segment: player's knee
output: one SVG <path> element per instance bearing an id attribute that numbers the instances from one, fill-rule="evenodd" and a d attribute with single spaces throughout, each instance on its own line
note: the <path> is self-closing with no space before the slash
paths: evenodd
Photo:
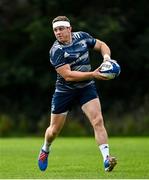
<path id="1" fill-rule="evenodd" d="M 92 122 L 94 122 L 92 124 L 95 129 L 103 126 L 103 117 L 101 116 L 98 116 L 95 118 L 94 119 Z"/>

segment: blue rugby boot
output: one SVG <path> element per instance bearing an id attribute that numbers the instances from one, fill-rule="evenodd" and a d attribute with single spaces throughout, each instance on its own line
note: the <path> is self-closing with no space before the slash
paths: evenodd
<path id="1" fill-rule="evenodd" d="M 115 166 L 117 163 L 117 161 L 115 157 L 107 156 L 106 160 L 104 162 L 104 167 L 106 172 L 108 172 L 112 171 Z"/>
<path id="2" fill-rule="evenodd" d="M 41 171 L 45 171 L 48 165 L 48 158 L 49 152 L 45 152 L 42 148 L 39 154 L 38 161 L 39 170 L 40 168 Z"/>

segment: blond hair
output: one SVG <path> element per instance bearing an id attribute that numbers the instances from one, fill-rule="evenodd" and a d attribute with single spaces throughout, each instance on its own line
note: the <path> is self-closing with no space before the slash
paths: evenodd
<path id="1" fill-rule="evenodd" d="M 65 16 L 57 16 L 57 17 L 53 19 L 52 24 L 58 21 L 66 21 L 70 23 L 70 20 Z"/>

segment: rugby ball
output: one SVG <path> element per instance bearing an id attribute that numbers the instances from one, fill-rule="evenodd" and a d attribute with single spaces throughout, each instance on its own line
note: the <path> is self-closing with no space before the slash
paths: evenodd
<path id="1" fill-rule="evenodd" d="M 116 60 L 111 60 L 113 59 L 105 61 L 100 65 L 99 70 L 99 71 L 103 77 L 105 77 L 109 79 L 113 79 L 118 76 L 119 76 L 119 75 L 121 71 L 120 65 L 118 64 Z"/>

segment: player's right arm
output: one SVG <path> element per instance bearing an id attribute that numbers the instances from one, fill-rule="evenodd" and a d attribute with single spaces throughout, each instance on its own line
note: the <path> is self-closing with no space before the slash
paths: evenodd
<path id="1" fill-rule="evenodd" d="M 66 82 L 67 81 L 77 81 L 75 82 L 79 81 L 90 80 L 95 78 L 98 79 L 104 80 L 106 79 L 102 77 L 98 69 L 94 70 L 96 71 L 87 72 L 83 72 L 79 71 L 71 70 L 70 66 L 67 62 L 64 57 L 64 53 L 62 49 L 61 49 L 59 45 L 58 45 L 54 47 L 50 50 L 50 61 L 51 63 L 55 68 L 58 74 L 64 78 Z"/>
<path id="2" fill-rule="evenodd" d="M 61 75 L 65 80 L 66 81 L 81 81 L 93 79 L 95 78 L 101 80 L 106 80 L 106 78 L 105 78 L 100 74 L 99 69 L 94 70 L 96 71 L 88 72 L 72 71 L 71 70 L 70 65 L 68 64 L 66 64 L 56 69 L 57 73 Z"/>

